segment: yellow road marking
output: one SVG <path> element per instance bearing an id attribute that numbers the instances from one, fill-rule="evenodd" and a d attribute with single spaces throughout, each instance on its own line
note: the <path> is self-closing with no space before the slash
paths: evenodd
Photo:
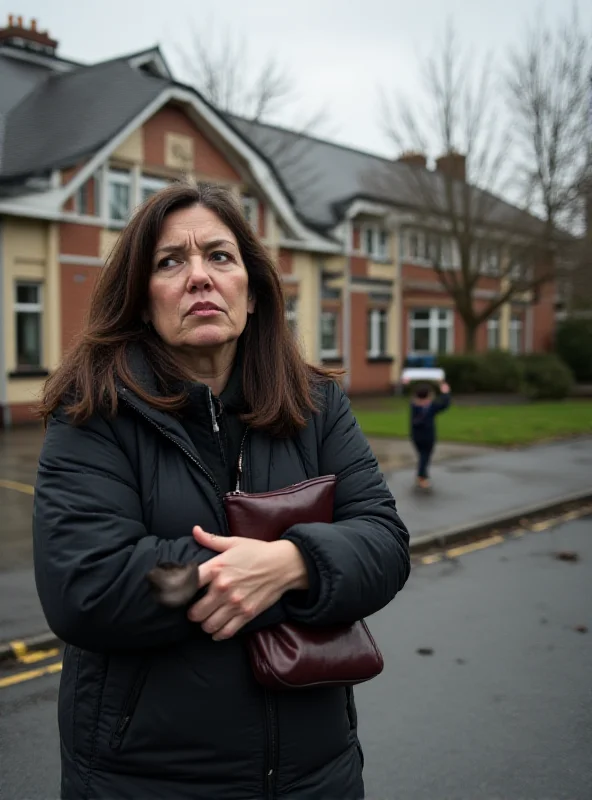
<path id="1" fill-rule="evenodd" d="M 27 654 L 28 649 L 24 641 L 20 640 L 14 640 L 9 643 L 15 656 L 19 659 L 23 657 Z"/>
<path id="2" fill-rule="evenodd" d="M 61 661 L 48 666 L 20 673 L 0 679 L 0 689 L 5 688 L 27 681 L 38 678 L 61 671 L 62 667 Z"/>
<path id="3" fill-rule="evenodd" d="M 54 657 L 59 655 L 59 648 L 35 651 L 30 652 L 18 657 L 19 662 L 26 664 L 29 664 Z"/>
<path id="4" fill-rule="evenodd" d="M 34 486 L 27 484 L 15 481 L 0 479 L 0 488 L 8 489 L 20 492 L 25 494 L 34 495 Z"/>
<path id="5" fill-rule="evenodd" d="M 557 524 L 557 522 L 554 518 L 550 520 L 544 520 L 540 522 L 534 524 L 530 526 L 530 530 L 534 532 L 541 532 L 546 530 L 552 526 Z"/>
<path id="6" fill-rule="evenodd" d="M 437 563 L 442 560 L 441 554 L 433 554 L 424 557 L 421 559 L 421 563 L 427 565 Z"/>
<path id="7" fill-rule="evenodd" d="M 487 548 L 491 546 L 503 543 L 504 541 L 503 537 L 499 536 L 494 536 L 488 539 L 475 542 L 447 550 L 445 555 L 449 558 L 454 558 L 470 552 Z"/>

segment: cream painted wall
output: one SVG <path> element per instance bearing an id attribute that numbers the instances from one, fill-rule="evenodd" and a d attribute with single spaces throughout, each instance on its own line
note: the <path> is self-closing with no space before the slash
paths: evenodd
<path id="1" fill-rule="evenodd" d="M 376 262 L 369 262 L 368 269 L 368 274 L 371 278 L 383 280 L 394 280 L 396 276 L 396 269 L 393 263 L 388 264 Z"/>
<path id="2" fill-rule="evenodd" d="M 54 356 L 55 342 L 54 328 L 59 330 L 59 318 L 55 317 L 55 305 L 52 293 L 51 271 L 57 269 L 57 241 L 49 223 L 43 221 L 7 217 L 3 218 L 3 294 L 5 306 L 2 310 L 4 330 L 6 372 L 10 373 L 16 369 L 16 339 L 14 305 L 15 299 L 15 283 L 18 279 L 40 281 L 43 285 L 43 367 L 54 366 L 51 361 Z M 7 380 L 7 400 L 9 404 L 33 402 L 40 393 L 44 378 L 19 379 Z M 48 272 L 48 259 L 52 259 L 51 267 Z M 48 298 L 48 287 L 51 291 Z"/>
<path id="3" fill-rule="evenodd" d="M 293 257 L 293 273 L 299 281 L 298 318 L 298 332 L 305 358 L 310 362 L 319 363 L 319 354 L 320 295 L 321 289 L 320 270 L 313 254 L 294 252 Z"/>
<path id="4" fill-rule="evenodd" d="M 394 358 L 391 368 L 391 383 L 395 383 L 399 380 L 403 365 L 404 356 L 402 346 L 403 307 L 400 256 L 401 231 L 396 227 L 389 238 L 390 256 L 393 262 L 393 295 L 389 310 L 389 320 L 388 339 L 389 351 Z"/>
<path id="5" fill-rule="evenodd" d="M 5 305 L 3 310 L 5 353 L 5 361 L 7 372 L 13 371 L 16 366 L 16 345 L 14 308 L 15 296 L 15 281 L 19 279 L 45 282 L 45 272 L 47 252 L 47 232 L 48 224 L 45 222 L 5 217 L 3 227 L 3 249 L 4 279 L 3 294 Z"/>
<path id="6" fill-rule="evenodd" d="M 106 261 L 119 238 L 121 232 L 104 229 L 101 229 L 100 233 L 99 250 L 99 256 L 102 261 Z"/>
<path id="7" fill-rule="evenodd" d="M 9 379 L 7 389 L 7 401 L 9 405 L 26 404 L 34 404 L 39 400 L 42 390 L 45 378 L 28 378 L 26 379 L 21 378 L 14 380 Z"/>
<path id="8" fill-rule="evenodd" d="M 511 311 L 511 307 L 510 303 L 505 303 L 500 307 L 499 326 L 499 344 L 501 350 L 509 350 L 510 346 L 510 333 Z M 508 282 L 507 278 L 502 279 L 500 288 L 502 293 L 508 289 Z"/>
<path id="9" fill-rule="evenodd" d="M 142 164 L 144 160 L 143 142 L 142 127 L 135 129 L 131 134 L 114 152 L 111 157 L 114 160 L 119 159 L 137 164 Z"/>

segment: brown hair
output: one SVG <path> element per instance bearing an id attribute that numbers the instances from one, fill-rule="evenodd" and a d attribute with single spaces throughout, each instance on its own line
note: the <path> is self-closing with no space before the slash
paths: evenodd
<path id="1" fill-rule="evenodd" d="M 249 288 L 257 300 L 255 313 L 250 316 L 243 334 L 243 390 L 248 411 L 242 418 L 253 427 L 266 429 L 274 435 L 288 436 L 305 425 L 308 412 L 316 410 L 314 386 L 339 374 L 309 365 L 304 361 L 286 320 L 284 296 L 279 275 L 269 255 L 254 233 L 230 191 L 217 185 L 177 183 L 158 192 L 141 206 L 123 231 L 93 291 L 86 324 L 74 347 L 66 355 L 61 365 L 45 384 L 40 410 L 46 424 L 51 413 L 62 404 L 75 423 L 81 423 L 97 412 L 117 413 L 116 380 L 121 381 L 140 398 L 155 408 L 171 412 L 179 411 L 187 401 L 186 393 L 170 394 L 173 385 L 189 377 L 153 329 L 144 324 L 142 315 L 146 309 L 153 254 L 165 217 L 171 212 L 198 204 L 212 211 L 235 234 L 249 277 Z M 128 362 L 128 344 L 140 341 L 146 351 L 158 385 L 166 388 L 164 395 L 150 393 L 137 382 Z"/>

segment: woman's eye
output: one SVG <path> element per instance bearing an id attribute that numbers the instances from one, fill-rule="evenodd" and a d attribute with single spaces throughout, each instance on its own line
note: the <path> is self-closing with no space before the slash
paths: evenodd
<path id="1" fill-rule="evenodd" d="M 172 257 L 168 256 L 168 257 L 163 258 L 158 262 L 157 267 L 159 269 L 164 269 L 171 268 L 177 266 L 181 263 L 179 259 Z"/>
<path id="2" fill-rule="evenodd" d="M 216 251 L 212 252 L 210 257 L 215 263 L 220 264 L 224 264 L 229 263 L 233 260 L 229 253 L 222 251 Z"/>

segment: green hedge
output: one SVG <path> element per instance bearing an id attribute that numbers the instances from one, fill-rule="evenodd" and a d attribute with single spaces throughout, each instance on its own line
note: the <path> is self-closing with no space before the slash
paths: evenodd
<path id="1" fill-rule="evenodd" d="M 556 350 L 561 359 L 570 367 L 576 380 L 580 382 L 592 382 L 592 320 L 567 320 L 558 327 L 556 335 Z"/>
<path id="2" fill-rule="evenodd" d="M 521 393 L 532 399 L 560 399 L 568 395 L 572 386 L 572 376 L 568 367 L 554 355 L 540 355 L 516 356 L 504 351 L 491 351 L 485 354 L 439 356 L 438 364 L 445 372 L 447 381 L 455 393 Z"/>
<path id="3" fill-rule="evenodd" d="M 573 385 L 573 376 L 568 366 L 555 355 L 540 355 L 535 354 L 520 357 L 522 368 L 523 393 L 531 400 L 555 399 L 563 399 L 569 394 Z"/>

